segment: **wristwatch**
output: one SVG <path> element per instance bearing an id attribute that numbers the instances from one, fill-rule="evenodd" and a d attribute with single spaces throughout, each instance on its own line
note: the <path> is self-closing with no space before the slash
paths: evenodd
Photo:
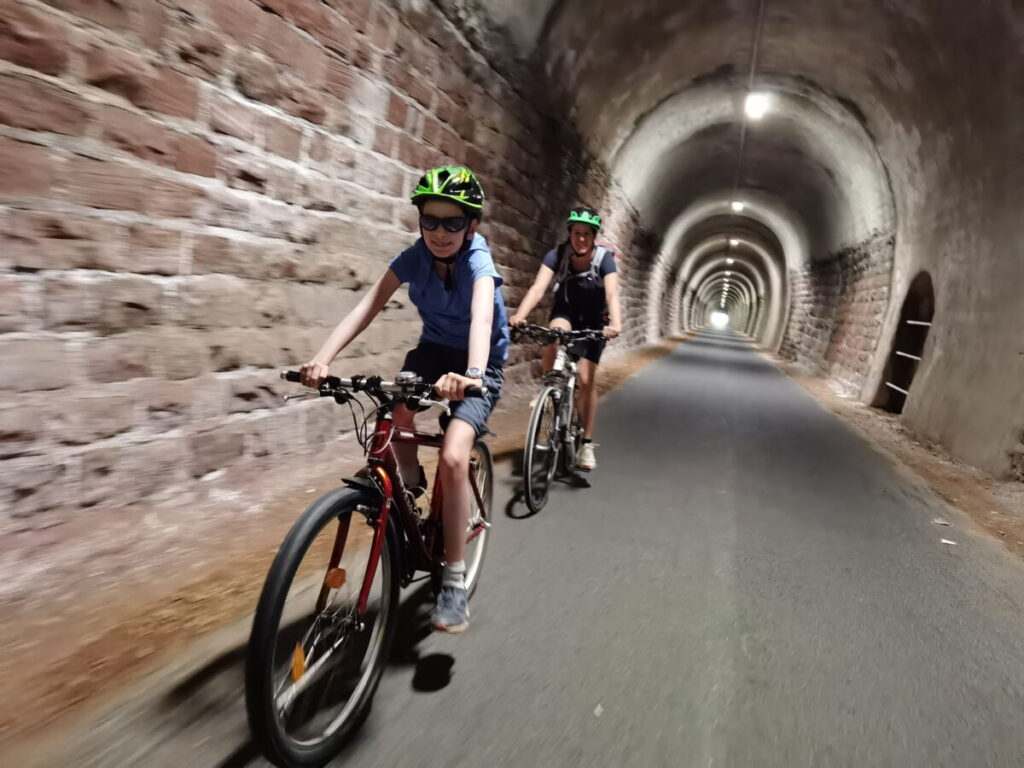
<path id="1" fill-rule="evenodd" d="M 468 368 L 464 374 L 465 377 L 475 379 L 483 379 L 483 373 L 480 369 L 476 368 Z"/>

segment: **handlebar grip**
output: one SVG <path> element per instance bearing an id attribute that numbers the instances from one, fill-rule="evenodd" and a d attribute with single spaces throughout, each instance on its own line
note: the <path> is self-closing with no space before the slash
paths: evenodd
<path id="1" fill-rule="evenodd" d="M 297 383 L 301 382 L 301 376 L 299 372 L 295 371 L 287 370 L 289 371 L 281 371 L 280 376 L 282 379 L 290 382 Z"/>
<path id="2" fill-rule="evenodd" d="M 467 387 L 464 391 L 464 396 L 467 398 L 485 398 L 488 394 L 488 390 L 486 386 L 477 387 Z"/>

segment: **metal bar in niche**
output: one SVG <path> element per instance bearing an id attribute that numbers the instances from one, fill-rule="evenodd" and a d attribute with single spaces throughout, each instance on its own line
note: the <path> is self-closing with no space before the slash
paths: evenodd
<path id="1" fill-rule="evenodd" d="M 921 361 L 922 359 L 921 357 L 897 350 L 895 354 L 909 359 L 917 361 Z"/>
<path id="2" fill-rule="evenodd" d="M 908 397 L 910 393 L 906 390 L 901 388 L 890 382 L 885 382 L 886 386 L 903 394 Z"/>
<path id="3" fill-rule="evenodd" d="M 907 320 L 906 323 L 910 325 L 929 327 L 933 324 L 928 321 Z"/>

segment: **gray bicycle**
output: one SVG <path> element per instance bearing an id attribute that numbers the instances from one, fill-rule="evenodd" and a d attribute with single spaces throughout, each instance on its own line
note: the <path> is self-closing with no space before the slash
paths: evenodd
<path id="1" fill-rule="evenodd" d="M 581 356 L 574 348 L 577 342 L 605 338 L 600 330 L 567 331 L 529 324 L 512 328 L 512 341 L 529 341 L 545 346 L 553 343 L 558 345 L 552 370 L 545 373 L 542 379 L 542 387 L 533 407 L 527 431 L 523 457 L 524 499 L 531 513 L 537 513 L 546 505 L 551 482 L 558 477 L 571 475 L 575 470 L 576 458 L 582 445 L 584 431 L 576 397 L 578 362 Z"/>

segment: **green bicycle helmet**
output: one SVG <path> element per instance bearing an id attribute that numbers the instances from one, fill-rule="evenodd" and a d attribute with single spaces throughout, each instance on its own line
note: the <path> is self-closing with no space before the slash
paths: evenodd
<path id="1" fill-rule="evenodd" d="M 578 207 L 572 209 L 569 214 L 567 221 L 570 228 L 573 223 L 580 223 L 588 225 L 594 228 L 596 233 L 600 228 L 602 223 L 601 218 L 597 211 L 591 208 L 585 207 Z"/>
<path id="2" fill-rule="evenodd" d="M 474 173 L 464 166 L 445 166 L 426 171 L 419 181 L 411 196 L 411 201 L 418 206 L 429 199 L 441 199 L 453 202 L 465 209 L 468 214 L 477 218 L 483 217 L 484 194 L 481 186 Z"/>

